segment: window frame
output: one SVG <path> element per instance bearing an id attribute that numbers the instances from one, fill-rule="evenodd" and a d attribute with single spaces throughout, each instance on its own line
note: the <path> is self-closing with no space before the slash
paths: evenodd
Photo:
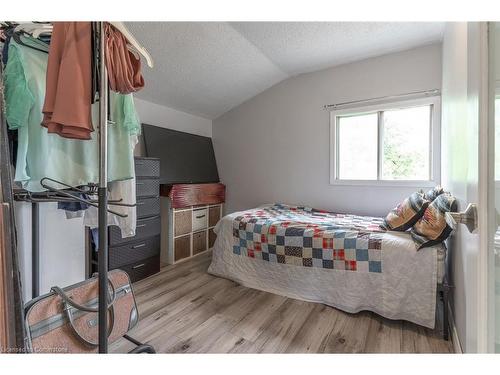
<path id="1" fill-rule="evenodd" d="M 362 186 L 431 187 L 440 183 L 440 131 L 441 103 L 440 96 L 436 95 L 422 98 L 387 102 L 364 106 L 349 106 L 348 108 L 334 109 L 330 111 L 330 184 L 335 185 Z M 430 173 L 429 180 L 385 180 L 381 178 L 383 129 L 382 122 L 381 113 L 385 111 L 415 107 L 431 105 L 431 112 L 429 148 L 430 149 L 429 162 Z M 378 119 L 377 125 L 378 129 L 378 140 L 377 155 L 378 161 L 377 176 L 377 180 L 364 180 L 338 179 L 338 165 L 339 161 L 338 150 L 338 118 L 341 117 L 367 114 L 378 113 Z"/>

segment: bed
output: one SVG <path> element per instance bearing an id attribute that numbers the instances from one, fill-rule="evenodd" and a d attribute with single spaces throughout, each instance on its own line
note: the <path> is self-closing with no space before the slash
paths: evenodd
<path id="1" fill-rule="evenodd" d="M 368 310 L 390 319 L 402 319 L 430 328 L 435 327 L 436 294 L 444 276 L 446 247 L 442 244 L 417 251 L 409 233 L 386 231 L 381 228 L 382 218 L 331 213 L 306 207 L 277 204 L 271 204 L 254 209 L 233 213 L 222 218 L 214 229 L 217 235 L 213 250 L 212 260 L 208 273 L 233 280 L 245 286 L 297 299 L 326 304 L 350 313 Z"/>

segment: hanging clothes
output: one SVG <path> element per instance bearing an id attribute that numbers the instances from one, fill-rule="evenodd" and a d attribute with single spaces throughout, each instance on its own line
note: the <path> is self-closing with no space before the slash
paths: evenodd
<path id="1" fill-rule="evenodd" d="M 10 164 L 15 168 L 16 164 L 16 160 L 15 155 L 17 155 L 17 146 L 18 144 L 17 131 L 9 129 L 7 129 L 7 134 L 9 142 L 9 148 L 10 154 L 9 156 L 10 160 Z M 7 64 L 8 58 L 8 49 L 14 30 L 14 28 L 3 29 L 3 32 L 5 39 L 3 42 L 1 55 L 2 57 L 1 61 L 4 66 Z"/>
<path id="2" fill-rule="evenodd" d="M 125 180 L 108 182 L 108 200 L 117 200 L 121 199 L 121 203 L 136 205 L 136 188 L 135 169 L 133 155 L 135 147 L 138 142 L 139 122 L 135 108 L 113 100 L 108 111 L 116 124 L 108 126 L 108 131 L 119 123 L 129 128 L 129 154 L 132 159 L 132 166 L 134 174 L 134 178 Z M 108 213 L 107 218 L 108 225 L 115 225 L 119 227 L 121 231 L 122 238 L 135 236 L 136 230 L 136 207 L 131 207 L 115 205 L 109 205 L 109 209 L 128 216 L 122 217 Z M 84 213 L 84 225 L 93 228 L 98 228 L 98 212 L 97 208 L 90 206 Z M 108 153 L 116 151 L 116 147 L 111 148 L 111 134 L 108 140 Z M 132 97 L 131 94 L 127 95 L 122 95 L 111 93 L 111 97 L 116 97 L 125 98 Z M 115 136 L 119 135 L 115 133 Z"/>
<path id="3" fill-rule="evenodd" d="M 92 123 L 91 111 L 92 93 L 92 33 L 91 22 L 54 22 L 46 74 L 46 91 L 43 109 L 44 116 L 41 124 L 47 128 L 49 133 L 55 133 L 62 137 L 76 139 L 89 140 L 94 129 Z"/>
<path id="4" fill-rule="evenodd" d="M 10 42 L 11 36 L 12 38 L 13 29 L 11 28 L 12 29 L 7 29 L 3 31 L 3 32 L 5 39 L 3 43 L 2 50 L 2 62 L 5 66 L 7 64 L 8 58 L 8 47 Z"/>
<path id="5" fill-rule="evenodd" d="M 120 229 L 122 238 L 135 236 L 136 232 L 136 207 L 132 207 L 113 205 L 109 205 L 110 209 L 119 213 L 127 215 L 127 217 L 121 217 L 108 212 L 107 217 L 107 224 L 118 226 Z M 122 199 L 121 203 L 132 204 L 136 204 L 136 179 L 129 179 L 131 180 L 119 181 L 113 181 L 108 184 L 108 200 L 115 200 Z M 84 212 L 84 225 L 93 229 L 98 227 L 98 209 L 91 206 Z"/>
<path id="6" fill-rule="evenodd" d="M 97 22 L 91 22 L 91 42 L 92 59 L 91 63 L 92 73 L 92 83 L 91 100 L 92 104 L 98 101 L 99 96 L 100 80 L 99 55 L 99 48 L 100 42 L 99 27 Z"/>
<path id="7" fill-rule="evenodd" d="M 106 45 L 105 61 L 109 79 L 109 86 L 111 90 L 124 94 L 132 93 L 138 91 L 144 87 L 144 80 L 141 71 L 141 62 L 139 57 L 137 57 L 129 50 L 127 41 L 123 34 L 108 23 L 105 23 Z"/>
<path id="8" fill-rule="evenodd" d="M 10 129 L 17 129 L 19 138 L 15 178 L 27 191 L 38 192 L 46 190 L 39 184 L 42 177 L 49 177 L 74 186 L 85 185 L 91 182 L 97 183 L 99 179 L 98 146 L 97 134 L 93 132 L 90 140 L 86 141 L 63 138 L 56 134 L 49 134 L 46 128 L 40 126 L 45 90 L 45 73 L 48 57 L 47 53 L 18 44 L 15 40 L 11 40 L 9 48 L 9 58 L 4 75 L 6 114 Z M 112 122 L 108 126 L 108 181 L 124 181 L 122 188 L 113 188 L 113 199 L 121 199 L 127 203 L 135 203 L 135 175 L 133 151 L 137 142 L 140 131 L 140 122 L 136 112 L 132 95 L 122 95 L 111 92 L 109 97 L 110 101 L 109 111 Z M 129 217 L 110 220 L 110 224 L 119 225 L 125 233 L 135 232 L 135 207 L 123 209 Z M 91 109 L 92 116 L 97 121 L 99 117 L 99 106 L 97 102 Z M 32 38 L 22 36 L 23 44 L 42 43 Z M 63 188 L 61 185 L 54 188 Z"/>
<path id="9" fill-rule="evenodd" d="M 4 72 L 5 106 L 7 121 L 10 129 L 18 129 L 18 145 L 16 163 L 15 181 L 26 182 L 30 180 L 28 164 L 31 155 L 36 155 L 38 152 L 37 141 L 28 150 L 29 138 L 39 138 L 43 142 L 37 131 L 42 117 L 41 110 L 43 102 L 44 85 L 47 53 L 19 45 L 11 38 L 9 45 L 9 57 Z M 28 37 L 20 36 L 25 43 L 29 43 Z M 40 153 L 35 159 L 44 157 Z M 41 111 L 32 111 L 32 108 L 37 108 Z M 41 187 L 36 191 L 42 191 Z"/>
<path id="10" fill-rule="evenodd" d="M 89 206 L 88 204 L 78 201 L 74 201 L 70 202 L 58 202 L 58 209 L 66 210 L 66 215 L 67 219 L 82 217 L 85 210 L 87 210 Z M 85 194 L 75 193 L 74 195 L 80 198 L 88 200 L 89 196 Z"/>
<path id="11" fill-rule="evenodd" d="M 11 129 L 19 129 L 19 142 L 15 180 L 20 182 L 26 190 L 36 192 L 45 190 L 39 185 L 40 178 L 49 177 L 74 186 L 84 185 L 90 182 L 99 182 L 98 166 L 98 149 L 97 134 L 93 133 L 89 141 L 66 139 L 53 134 L 48 134 L 47 129 L 40 126 L 42 116 L 41 112 L 45 91 L 45 72 L 47 65 L 47 54 L 18 44 L 12 39 L 9 48 L 9 60 L 4 73 L 7 120 Z M 140 132 L 140 123 L 136 112 L 132 95 L 122 95 L 110 92 L 110 116 L 114 123 L 108 126 L 109 135 L 108 140 L 108 181 L 131 179 L 135 176 L 134 168 L 133 149 L 137 141 L 137 136 Z M 99 117 L 99 109 L 97 104 L 92 106 L 92 117 L 97 121 Z M 23 37 L 23 42 L 30 42 L 27 37 Z"/>

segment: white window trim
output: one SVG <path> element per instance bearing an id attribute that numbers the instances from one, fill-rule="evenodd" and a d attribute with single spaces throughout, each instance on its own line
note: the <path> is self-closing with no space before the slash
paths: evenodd
<path id="1" fill-rule="evenodd" d="M 330 185 L 336 185 L 359 186 L 383 186 L 406 187 L 431 187 L 440 183 L 440 159 L 441 109 L 441 103 L 440 96 L 433 96 L 424 98 L 396 101 L 366 106 L 350 107 L 345 109 L 333 110 L 330 113 Z M 430 136 L 430 180 L 344 180 L 338 179 L 337 168 L 337 117 L 351 114 L 353 115 L 413 107 L 423 105 L 432 105 L 431 125 Z"/>

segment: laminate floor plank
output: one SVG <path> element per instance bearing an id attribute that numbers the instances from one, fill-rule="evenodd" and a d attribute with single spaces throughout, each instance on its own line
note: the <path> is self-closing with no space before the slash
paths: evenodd
<path id="1" fill-rule="evenodd" d="M 385 319 L 375 314 L 372 314 L 365 343 L 364 352 L 367 353 L 400 353 L 401 349 L 402 333 L 402 321 Z"/>
<path id="2" fill-rule="evenodd" d="M 245 348 L 246 346 L 253 345 L 253 343 L 249 341 L 230 332 L 226 332 L 221 336 L 207 349 L 206 353 L 222 354 L 240 352 L 241 348 Z M 246 351 L 246 349 L 243 350 Z"/>
<path id="3" fill-rule="evenodd" d="M 325 305 L 301 301 L 244 287 L 230 280 L 209 275 L 207 269 L 211 260 L 211 252 L 206 252 L 184 262 L 163 267 L 160 272 L 133 285 L 141 320 L 128 334 L 141 342 L 153 345 L 158 353 L 363 353 L 453 353 L 452 341 L 444 341 L 441 336 L 441 321 L 435 331 L 404 321 L 393 321 L 366 311 L 355 314 L 349 314 Z M 135 346 L 123 338 L 110 345 L 110 352 L 126 353 Z"/>
<path id="4" fill-rule="evenodd" d="M 324 349 L 324 353 L 360 353 L 364 352 L 365 343 L 368 335 L 368 329 L 371 321 L 372 313 L 364 311 L 354 314 L 350 314 L 339 311 L 339 315 L 325 342 Z"/>
<path id="5" fill-rule="evenodd" d="M 262 292 L 259 299 L 255 301 L 253 309 L 247 313 L 245 315 L 232 329 L 231 332 L 244 339 L 251 342 L 255 341 L 265 328 L 262 323 L 286 301 L 286 297 L 269 293 Z"/>
<path id="6" fill-rule="evenodd" d="M 318 353 L 324 351 L 329 334 L 333 329 L 339 316 L 336 310 L 325 305 L 321 304 L 316 304 L 302 326 L 290 343 L 286 350 L 289 353 Z"/>
<path id="7" fill-rule="evenodd" d="M 255 349 L 260 353 L 283 353 L 290 344 L 314 308 L 314 304 L 302 301 L 291 299 L 287 299 L 278 309 L 267 318 L 263 325 L 262 333 L 257 338 L 254 343 Z"/>

